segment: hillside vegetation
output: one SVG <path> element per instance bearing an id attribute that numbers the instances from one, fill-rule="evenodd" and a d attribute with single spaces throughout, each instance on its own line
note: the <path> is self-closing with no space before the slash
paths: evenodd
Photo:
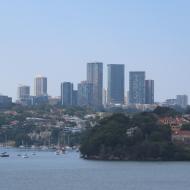
<path id="1" fill-rule="evenodd" d="M 99 124 L 94 127 L 87 130 L 83 136 L 80 150 L 83 157 L 87 159 L 114 160 L 143 160 L 141 161 L 150 160 L 165 160 L 169 161 L 176 160 L 190 160 L 190 152 L 179 146 L 172 143 L 171 138 L 171 131 L 169 126 L 164 126 L 159 124 L 158 119 L 158 114 L 154 113 L 144 113 L 138 114 L 130 118 L 122 114 L 115 114 L 110 117 L 105 118 L 99 122 Z"/>

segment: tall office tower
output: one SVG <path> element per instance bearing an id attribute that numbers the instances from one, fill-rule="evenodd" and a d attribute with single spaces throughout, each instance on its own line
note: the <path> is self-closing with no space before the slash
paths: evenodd
<path id="1" fill-rule="evenodd" d="M 61 83 L 61 104 L 64 106 L 72 106 L 73 104 L 73 84 L 69 82 L 65 82 Z"/>
<path id="2" fill-rule="evenodd" d="M 38 76 L 37 76 L 34 81 L 34 95 L 38 97 L 41 96 L 47 96 L 47 79 L 46 77 Z"/>
<path id="3" fill-rule="evenodd" d="M 125 66 L 122 64 L 109 64 L 108 67 L 108 95 L 107 93 L 108 99 L 108 105 L 120 104 L 124 104 L 124 100 L 125 82 Z"/>
<path id="4" fill-rule="evenodd" d="M 145 104 L 154 104 L 154 80 L 145 80 Z"/>
<path id="5" fill-rule="evenodd" d="M 72 102 L 73 106 L 77 106 L 78 104 L 78 90 L 73 90 L 73 95 Z"/>
<path id="6" fill-rule="evenodd" d="M 129 103 L 132 104 L 144 104 L 145 102 L 145 72 L 141 71 L 136 71 L 138 72 L 130 72 L 129 77 Z"/>
<path id="7" fill-rule="evenodd" d="M 188 105 L 188 96 L 186 95 L 177 95 L 176 97 L 176 101 L 177 105 L 181 106 L 182 108 L 186 108 Z"/>
<path id="8" fill-rule="evenodd" d="M 105 89 L 103 89 L 103 106 L 106 107 L 107 107 L 107 90 Z"/>
<path id="9" fill-rule="evenodd" d="M 18 95 L 18 100 L 20 100 L 29 99 L 30 97 L 30 87 L 28 86 L 23 85 L 19 85 L 18 88 L 18 93 L 17 91 Z"/>
<path id="10" fill-rule="evenodd" d="M 96 109 L 102 109 L 103 105 L 103 63 L 99 62 L 95 62 L 93 63 L 87 63 L 87 80 L 88 82 L 93 84 L 93 107 Z"/>
<path id="11" fill-rule="evenodd" d="M 87 107 L 85 106 L 89 107 L 93 106 L 93 84 L 86 81 L 82 81 L 82 82 L 78 84 L 78 105 L 82 107 Z"/>

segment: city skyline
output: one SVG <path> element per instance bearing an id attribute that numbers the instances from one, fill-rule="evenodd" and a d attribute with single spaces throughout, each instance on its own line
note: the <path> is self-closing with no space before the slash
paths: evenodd
<path id="1" fill-rule="evenodd" d="M 190 183 L 189 179 L 190 171 L 188 161 L 190 161 L 190 89 L 188 83 L 190 79 L 189 73 L 190 69 L 190 0 L 42 0 L 0 0 L 0 130 L 0 190 L 33 190 L 37 189 L 54 190 L 124 190 L 128 189 L 141 190 L 189 190 Z"/>
<path id="2" fill-rule="evenodd" d="M 0 62 L 1 66 L 0 85 L 0 93 L 8 95 L 16 99 L 17 84 L 21 84 L 32 85 L 31 79 L 39 73 L 45 76 L 49 79 L 49 94 L 56 96 L 59 92 L 60 87 L 59 84 L 63 81 L 72 81 L 76 87 L 78 82 L 84 80 L 86 64 L 88 62 L 100 61 L 106 64 L 125 64 L 127 73 L 133 70 L 145 70 L 148 76 L 156 81 L 155 101 L 162 101 L 177 94 L 185 94 L 190 95 L 190 88 L 187 87 L 186 83 L 189 79 L 190 60 L 189 51 L 190 47 L 189 38 L 190 27 L 188 25 L 190 14 L 188 9 L 190 2 L 186 0 L 182 1 L 171 0 L 155 2 L 145 1 L 138 1 L 121 0 L 119 3 L 113 0 L 107 1 L 91 1 L 81 0 L 74 3 L 70 1 L 63 1 L 59 0 L 55 2 L 48 1 L 44 2 L 37 1 L 27 2 L 20 0 L 16 2 L 12 0 L 10 1 L 4 1 L 0 3 L 0 20 L 1 24 L 0 39 Z"/>
<path id="3" fill-rule="evenodd" d="M 173 94 L 170 98 L 166 99 L 163 101 L 154 101 L 155 97 L 155 95 L 154 80 L 150 79 L 146 79 L 146 71 L 129 71 L 128 76 L 128 83 L 127 85 L 125 84 L 126 78 L 125 64 L 108 64 L 105 66 L 105 70 L 107 70 L 106 77 L 104 74 L 105 73 L 104 68 L 104 63 L 100 62 L 90 62 L 92 63 L 87 63 L 86 72 L 86 74 L 87 80 L 78 81 L 76 85 L 74 85 L 72 81 L 67 82 L 63 80 L 59 85 L 61 85 L 61 89 L 59 92 L 59 94 L 53 95 L 48 92 L 48 77 L 40 75 L 35 76 L 33 85 L 31 85 L 21 84 L 17 85 L 17 91 L 16 93 L 17 95 L 15 99 L 11 96 L 7 94 L 0 94 L 13 98 L 13 102 L 18 101 L 19 101 L 22 92 L 19 91 L 26 91 L 25 88 L 29 88 L 29 93 L 31 97 L 44 97 L 42 96 L 48 97 L 46 96 L 53 97 L 60 97 L 62 103 L 63 97 L 62 95 L 63 91 L 62 84 L 64 83 L 68 83 L 72 85 L 73 92 L 78 91 L 79 87 L 80 84 L 84 84 L 86 82 L 90 84 L 90 81 L 87 79 L 97 81 L 97 77 L 99 72 L 95 71 L 100 69 L 100 86 L 101 84 L 101 80 L 107 78 L 104 82 L 103 86 L 100 87 L 102 93 L 100 100 L 98 98 L 97 101 L 103 102 L 99 104 L 104 104 L 104 90 L 106 90 L 106 95 L 107 103 L 110 104 L 109 101 L 109 85 L 115 86 L 114 85 L 116 84 L 110 84 L 111 80 L 114 81 L 114 80 L 118 77 L 114 75 L 119 71 L 123 76 L 118 80 L 120 84 L 123 79 L 124 79 L 124 83 L 122 82 L 124 86 L 124 99 L 127 98 L 129 99 L 129 103 L 133 104 L 136 103 L 146 104 L 146 103 L 150 104 L 157 103 L 163 103 L 167 101 L 168 100 L 174 100 L 174 96 L 178 96 Z M 139 101 L 133 100 L 130 103 L 130 89 L 132 86 L 136 87 L 135 83 L 131 85 L 131 74 L 142 74 L 144 75 L 143 79 L 140 83 L 144 82 L 143 83 L 144 85 L 143 89 L 144 93 L 143 97 L 145 97 L 143 101 Z M 112 91 L 118 93 L 122 93 L 122 89 L 118 88 L 117 88 Z M 113 67 L 112 72 L 114 73 L 112 77 L 112 79 L 109 77 L 111 77 L 110 72 L 111 66 Z M 189 96 L 186 94 L 180 93 L 177 95 L 181 96 Z M 89 65 L 93 66 L 92 67 L 90 72 L 89 71 Z M 92 78 L 92 79 L 88 76 L 89 72 Z M 123 104 L 127 101 L 125 100 L 124 100 L 122 104 Z M 94 71 L 96 76 L 94 79 Z M 37 93 L 36 95 L 36 91 L 40 91 Z M 121 70 L 121 66 L 123 67 Z M 136 96 L 132 96 L 133 98 Z M 35 88 L 38 87 L 38 89 Z M 33 91 L 33 93 L 30 92 Z M 98 67 L 96 66 L 99 65 Z M 92 81 L 91 82 L 93 85 Z M 148 95 L 149 97 L 146 96 Z M 146 99 L 148 98 L 149 100 Z M 107 69 L 106 68 L 107 65 Z"/>

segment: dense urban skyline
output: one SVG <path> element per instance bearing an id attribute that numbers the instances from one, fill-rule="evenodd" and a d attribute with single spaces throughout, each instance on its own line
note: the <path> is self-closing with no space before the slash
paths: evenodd
<path id="1" fill-rule="evenodd" d="M 168 190 L 172 189 L 189 190 L 190 163 L 190 88 L 188 84 L 190 77 L 189 73 L 190 69 L 190 0 L 4 0 L 0 0 L 0 167 L 0 190 L 15 190 L 32 189 L 60 190 L 64 188 L 68 190 L 119 190 L 134 189 Z"/>
<path id="2" fill-rule="evenodd" d="M 190 16 L 189 10 L 190 2 L 186 0 L 181 1 L 173 0 L 153 2 L 148 0 L 142 1 L 138 0 L 134 1 L 125 0 L 115 1 L 111 0 L 107 1 L 93 1 L 81 0 L 76 2 L 59 0 L 55 1 L 36 1 L 27 2 L 22 0 L 12 1 L 2 1 L 0 4 L 0 20 L 1 24 L 0 39 L 0 62 L 1 66 L 0 85 L 0 93 L 7 94 L 15 99 L 18 84 L 24 84 L 32 86 L 32 78 L 40 73 L 49 79 L 49 94 L 55 96 L 59 94 L 61 81 L 72 81 L 76 87 L 78 81 L 82 81 L 85 75 L 86 62 L 100 61 L 106 64 L 125 64 L 126 70 L 126 88 L 128 88 L 128 71 L 134 71 L 145 70 L 150 78 L 154 78 L 156 82 L 155 101 L 162 101 L 177 94 L 186 94 L 190 95 L 190 89 L 186 84 L 189 78 L 190 61 L 189 52 L 190 47 L 189 38 L 190 28 L 188 24 Z M 105 84 L 106 77 L 104 77 L 104 82 Z"/>
<path id="3" fill-rule="evenodd" d="M 30 85 L 20 84 L 17 87 L 17 93 L 16 102 L 19 103 L 19 102 L 25 105 L 36 105 L 45 103 L 52 98 L 57 101 L 59 98 L 61 105 L 66 106 L 88 106 L 100 109 L 104 106 L 113 106 L 118 104 L 122 105 L 139 104 L 146 104 L 163 103 L 163 105 L 179 105 L 185 108 L 188 104 L 188 95 L 184 94 L 173 96 L 167 99 L 162 102 L 155 102 L 155 93 L 154 80 L 146 80 L 146 71 L 130 71 L 128 75 L 129 75 L 129 83 L 127 88 L 125 84 L 126 73 L 124 64 L 107 64 L 107 75 L 108 76 L 104 76 L 104 64 L 101 62 L 92 62 L 86 64 L 86 80 L 78 81 L 76 86 L 70 81 L 62 81 L 60 91 L 56 96 L 52 96 L 48 91 L 48 77 L 40 75 L 35 76 L 33 85 L 29 86 Z M 103 85 L 103 79 L 106 77 L 107 85 Z M 2 95 L 2 99 L 8 97 L 9 95 L 4 97 Z M 33 89 L 33 93 L 30 93 L 31 89 Z"/>
<path id="4" fill-rule="evenodd" d="M 86 64 L 86 79 L 79 82 L 75 90 L 72 81 L 63 81 L 61 84 L 60 93 L 57 97 L 53 97 L 49 94 L 47 90 L 48 88 L 47 77 L 41 76 L 35 77 L 34 82 L 34 94 L 30 94 L 30 86 L 23 85 L 19 85 L 17 90 L 18 94 L 17 103 L 24 105 L 38 105 L 42 104 L 47 103 L 51 105 L 61 105 L 67 107 L 79 106 L 82 107 L 90 107 L 96 110 L 102 110 L 102 108 L 108 108 L 120 106 L 136 106 L 137 110 L 139 105 L 141 105 L 146 109 L 150 108 L 151 109 L 158 105 L 167 106 L 179 106 L 184 109 L 188 104 L 188 95 L 183 94 L 174 96 L 168 99 L 163 102 L 155 102 L 155 87 L 153 79 L 149 80 L 146 79 L 146 71 L 133 71 L 129 72 L 129 89 L 125 89 L 125 65 L 121 64 L 107 64 L 107 86 L 103 88 L 103 81 L 104 75 L 103 66 L 104 64 L 100 62 L 92 62 Z"/>

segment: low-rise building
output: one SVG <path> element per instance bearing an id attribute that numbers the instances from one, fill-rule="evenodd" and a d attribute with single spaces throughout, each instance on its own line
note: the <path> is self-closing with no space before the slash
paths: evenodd
<path id="1" fill-rule="evenodd" d="M 172 134 L 172 141 L 178 143 L 190 144 L 190 131 L 178 130 L 180 131 L 176 131 L 176 132 Z"/>

